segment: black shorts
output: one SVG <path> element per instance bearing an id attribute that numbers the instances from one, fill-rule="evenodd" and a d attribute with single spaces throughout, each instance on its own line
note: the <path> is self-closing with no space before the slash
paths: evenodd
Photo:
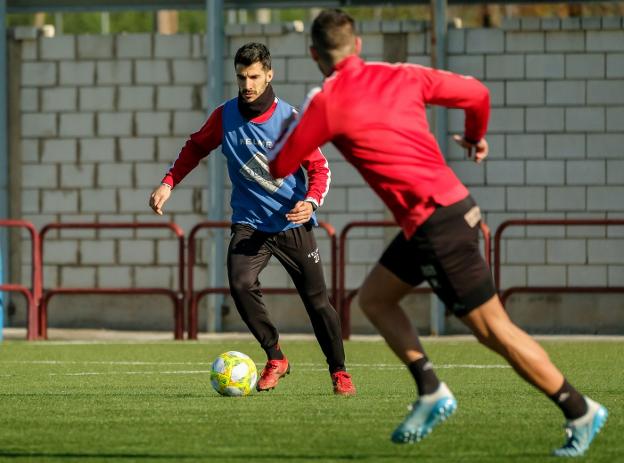
<path id="1" fill-rule="evenodd" d="M 446 207 L 439 207 L 417 230 L 411 239 L 407 240 L 401 231 L 380 257 L 379 263 L 409 285 L 416 286 L 426 280 L 434 291 L 452 313 L 460 317 L 484 303 L 496 294 L 495 288 L 490 270 L 479 250 L 479 234 L 480 212 L 474 200 L 469 196 L 463 200 Z"/>

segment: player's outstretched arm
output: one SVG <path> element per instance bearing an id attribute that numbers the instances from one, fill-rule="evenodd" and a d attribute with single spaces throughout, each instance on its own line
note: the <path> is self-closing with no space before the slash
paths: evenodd
<path id="1" fill-rule="evenodd" d="M 467 150 L 467 157 L 474 160 L 474 162 L 479 163 L 485 159 L 489 153 L 489 146 L 486 139 L 484 138 L 476 142 L 469 140 L 462 136 L 455 134 L 453 137 L 454 141 L 462 147 Z"/>
<path id="2" fill-rule="evenodd" d="M 222 112 L 223 106 L 221 105 L 214 110 L 206 122 L 198 132 L 192 134 L 186 142 L 179 154 L 177 159 L 173 163 L 159 186 L 154 189 L 150 196 L 149 203 L 150 207 L 159 215 L 163 214 L 162 208 L 171 195 L 171 190 L 190 172 L 198 165 L 200 161 L 221 144 L 222 138 Z"/>
<path id="3" fill-rule="evenodd" d="M 318 88 L 312 90 L 308 95 L 300 113 L 293 119 L 278 140 L 275 146 L 268 155 L 271 175 L 275 178 L 282 178 L 296 171 L 301 165 L 305 157 L 331 139 L 331 134 L 327 124 L 327 118 L 325 110 L 325 102 L 323 93 Z"/>
<path id="4" fill-rule="evenodd" d="M 163 215 L 163 207 L 166 202 L 171 196 L 171 187 L 167 184 L 163 183 L 156 187 L 150 196 L 149 205 L 155 213 L 159 215 Z"/>

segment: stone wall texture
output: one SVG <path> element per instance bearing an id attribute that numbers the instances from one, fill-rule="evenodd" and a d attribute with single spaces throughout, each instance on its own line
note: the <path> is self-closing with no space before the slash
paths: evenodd
<path id="1" fill-rule="evenodd" d="M 174 221 L 186 231 L 208 215 L 208 164 L 204 161 L 175 190 L 162 218 L 150 213 L 148 197 L 178 153 L 187 136 L 201 127 L 207 114 L 205 87 L 208 73 L 221 72 L 224 76 L 226 98 L 236 95 L 232 57 L 240 45 L 253 40 L 266 43 L 272 52 L 277 96 L 298 106 L 308 90 L 321 83 L 321 75 L 307 55 L 309 34 L 294 32 L 285 24 L 226 27 L 226 58 L 221 69 L 206 68 L 204 37 L 197 35 L 157 35 L 61 36 L 12 42 L 20 49 L 18 62 L 10 63 L 19 79 L 19 147 L 21 216 L 39 227 L 49 222 L 106 221 Z M 449 137 L 463 131 L 463 112 L 448 111 L 448 162 L 470 189 L 493 232 L 505 220 L 515 218 L 624 218 L 624 28 L 621 17 L 574 19 L 507 19 L 501 29 L 450 29 L 448 39 L 448 69 L 480 79 L 490 88 L 492 108 L 488 136 L 491 152 L 489 160 L 480 166 L 470 162 Z M 44 287 L 102 287 L 175 286 L 176 241 L 168 231 L 79 231 L 53 232 L 46 237 L 44 257 Z M 624 286 L 624 227 L 551 227 L 511 227 L 503 242 L 502 288 L 513 286 Z M 153 297 L 113 299 L 92 303 L 81 297 L 64 297 L 52 304 L 50 324 L 73 326 L 92 322 L 97 326 L 170 329 L 172 316 L 167 302 Z M 331 190 L 317 216 L 333 225 L 339 233 L 349 221 L 390 219 L 388 212 L 356 172 L 331 145 L 323 147 L 332 171 Z M 365 60 L 397 58 L 396 44 L 402 44 L 399 59 L 430 66 L 430 40 L 426 25 L 412 21 L 360 23 Z M 353 230 L 347 245 L 347 288 L 357 288 L 395 231 L 373 228 Z M 308 320 L 297 298 L 274 296 L 275 316 L 284 330 L 309 331 Z M 210 265 L 209 234 L 204 233 L 198 249 L 197 286 L 205 286 Z M 260 277 L 265 286 L 292 287 L 289 277 L 274 260 Z M 512 297 L 509 311 L 525 317 L 541 296 Z M 624 332 L 624 315 L 615 320 L 595 319 L 588 330 Z M 230 300 L 224 319 L 225 329 L 244 329 Z M 329 277 L 329 241 L 321 229 L 316 234 Z M 22 245 L 21 281 L 28 282 L 30 256 L 26 245 Z M 549 295 L 565 320 L 566 308 L 577 301 Z M 354 305 L 354 322 L 363 333 L 371 330 Z M 598 307 L 605 301 L 598 295 L 582 299 L 588 307 Z M 427 299 L 416 324 L 426 330 Z M 608 304 L 622 314 L 624 297 L 616 297 Z M 537 331 L 558 330 L 551 325 L 525 322 Z M 25 312 L 18 309 L 11 322 L 22 324 Z"/>

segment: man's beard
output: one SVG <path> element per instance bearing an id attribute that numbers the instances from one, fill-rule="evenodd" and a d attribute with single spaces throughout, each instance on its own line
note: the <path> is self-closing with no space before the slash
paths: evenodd
<path id="1" fill-rule="evenodd" d="M 239 89 L 238 105 L 238 109 L 245 119 L 250 120 L 264 114 L 272 105 L 275 99 L 275 95 L 270 83 L 269 82 L 262 94 L 252 101 L 246 101 L 241 91 Z"/>

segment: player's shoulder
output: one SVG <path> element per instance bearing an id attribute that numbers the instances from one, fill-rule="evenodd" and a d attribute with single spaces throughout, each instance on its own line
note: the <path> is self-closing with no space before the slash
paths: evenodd
<path id="1" fill-rule="evenodd" d="M 425 72 L 430 71 L 433 69 L 427 66 L 416 63 L 402 62 L 397 62 L 393 63 L 378 61 L 368 61 L 364 64 L 366 68 L 371 71 L 380 72 L 386 71 L 387 72 Z"/>
<path id="2" fill-rule="evenodd" d="M 221 108 L 222 109 L 226 107 L 230 107 L 232 105 L 237 105 L 238 103 L 238 96 L 231 98 L 224 101 L 215 109 L 217 109 Z"/>
<path id="3" fill-rule="evenodd" d="M 234 109 L 238 107 L 237 98 L 238 97 L 234 97 L 224 101 L 213 110 L 213 114 L 225 113 L 233 111 Z"/>

